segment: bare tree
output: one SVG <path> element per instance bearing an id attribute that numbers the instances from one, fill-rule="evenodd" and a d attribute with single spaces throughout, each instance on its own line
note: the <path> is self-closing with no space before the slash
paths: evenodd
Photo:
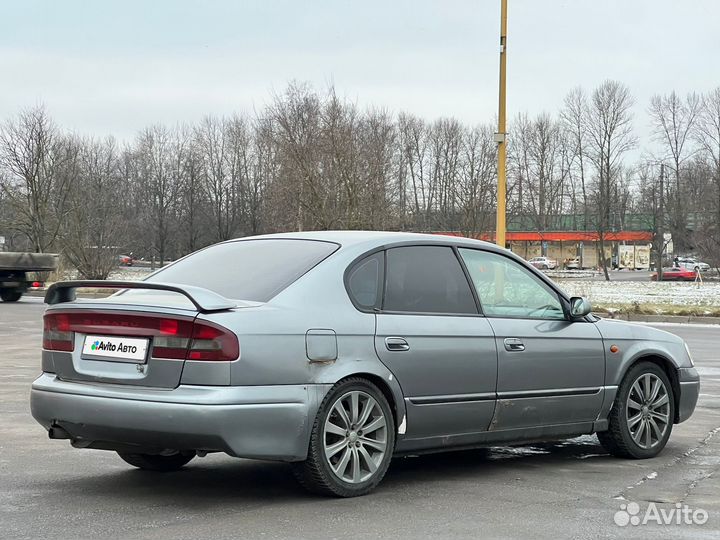
<path id="1" fill-rule="evenodd" d="M 428 138 L 428 129 L 424 121 L 411 115 L 401 114 L 398 120 L 400 150 L 402 162 L 401 169 L 406 176 L 401 181 L 407 194 L 407 222 L 410 226 L 422 230 L 428 230 L 431 211 L 434 204 L 435 188 L 430 170 L 430 152 Z"/>
<path id="2" fill-rule="evenodd" d="M 58 173 L 68 156 L 69 150 L 43 106 L 22 111 L 15 119 L 7 121 L 0 129 L 0 167 L 5 171 L 0 177 L 0 186 L 6 205 L 12 209 L 13 219 L 8 226 L 26 236 L 35 252 L 44 252 L 53 245 L 59 233 L 67 195 L 68 176 Z"/>
<path id="3" fill-rule="evenodd" d="M 141 194 L 147 210 L 145 217 L 145 226 L 151 233 L 153 253 L 153 261 L 156 256 L 161 267 L 168 258 L 176 210 L 179 202 L 179 189 L 182 184 L 181 177 L 183 170 L 178 154 L 183 153 L 189 142 L 184 134 L 173 131 L 162 125 L 157 124 L 141 132 L 136 143 L 136 172 Z"/>
<path id="4" fill-rule="evenodd" d="M 589 216 L 590 207 L 588 194 L 587 163 L 587 152 L 588 140 L 587 125 L 588 103 L 586 94 L 581 87 L 577 87 L 566 96 L 561 114 L 561 118 L 565 129 L 568 134 L 567 142 L 569 146 L 568 157 L 568 177 L 571 188 L 572 212 L 575 217 L 579 214 L 578 209 L 582 209 L 583 218 L 582 229 L 587 230 L 590 221 Z M 580 228 L 576 222 L 576 228 Z"/>
<path id="5" fill-rule="evenodd" d="M 462 164 L 458 177 L 455 181 L 456 196 L 460 218 L 458 230 L 467 236 L 473 237 L 488 230 L 494 218 L 495 190 L 497 179 L 497 144 L 493 141 L 494 126 L 484 125 L 468 131 L 463 135 Z"/>
<path id="6" fill-rule="evenodd" d="M 585 131 L 587 135 L 587 155 L 595 167 L 596 179 L 592 199 L 596 211 L 595 228 L 598 232 L 599 240 L 598 244 L 601 264 L 606 280 L 610 280 L 607 261 L 605 254 L 606 234 L 610 230 L 615 188 L 622 170 L 622 160 L 626 152 L 635 147 L 637 140 L 633 134 L 632 125 L 632 112 L 633 100 L 627 87 L 618 81 L 607 80 L 594 90 L 585 114 Z"/>
<path id="7" fill-rule="evenodd" d="M 253 129 L 253 154 L 250 177 L 247 189 L 247 222 L 250 234 L 257 234 L 264 230 L 266 223 L 266 209 L 265 204 L 268 184 L 279 181 L 279 163 L 277 157 L 277 147 L 274 142 L 272 131 L 272 122 L 266 118 L 261 117 L 254 120 Z"/>
<path id="8" fill-rule="evenodd" d="M 529 215 L 535 227 L 539 231 L 548 230 L 553 226 L 552 219 L 564 210 L 565 192 L 568 170 L 564 160 L 562 150 L 566 143 L 560 123 L 546 114 L 542 114 L 531 120 L 525 115 L 520 116 L 515 125 L 510 155 L 509 174 L 516 189 L 517 197 L 517 208 L 519 215 Z"/>
<path id="9" fill-rule="evenodd" d="M 89 279 L 106 279 L 110 272 L 118 263 L 118 256 L 125 242 L 128 222 L 123 210 L 123 206 L 118 202 L 124 198 L 123 185 L 119 177 L 119 165 L 117 144 L 113 138 L 108 138 L 103 141 L 73 139 L 68 143 L 74 150 L 75 173 L 68 199 L 68 211 L 63 222 L 61 237 L 63 254 L 78 271 L 82 277 Z"/>
<path id="10" fill-rule="evenodd" d="M 708 174 L 710 182 L 714 189 L 708 191 L 708 197 L 701 197 L 700 201 L 712 200 L 714 204 L 708 205 L 709 217 L 701 235 L 701 246 L 704 252 L 712 258 L 715 264 L 716 268 L 720 268 L 720 86 L 703 96 L 694 134 L 695 139 L 700 149 L 700 156 L 707 164 Z"/>
<path id="11" fill-rule="evenodd" d="M 387 229 L 396 225 L 398 211 L 392 207 L 393 180 L 392 176 L 394 160 L 396 156 L 396 149 L 397 131 L 391 116 L 384 110 L 372 109 L 362 118 L 359 133 L 359 143 L 361 148 L 359 157 L 358 169 L 361 176 L 361 194 L 360 199 L 363 210 L 363 219 L 358 225 L 365 229 Z"/>
<path id="12" fill-rule="evenodd" d="M 669 222 L 674 244 L 678 250 L 686 250 L 689 246 L 687 224 L 687 203 L 682 182 L 684 162 L 694 154 L 691 144 L 694 127 L 700 112 L 700 98 L 695 94 L 689 94 L 684 100 L 673 91 L 666 96 L 656 95 L 651 98 L 650 106 L 648 111 L 651 118 L 654 138 L 661 146 L 661 154 L 658 158 L 663 162 L 667 157 L 675 181 L 668 186 L 669 198 Z"/>
<path id="13" fill-rule="evenodd" d="M 180 204 L 179 215 L 179 227 L 182 232 L 182 253 L 188 253 L 193 252 L 204 244 L 206 236 L 203 214 L 206 209 L 206 200 L 203 188 L 203 175 L 202 158 L 196 141 L 187 126 L 182 125 L 180 139 L 188 141 L 184 152 L 179 153 L 176 159 L 180 161 L 178 168 L 182 170 L 179 189 Z"/>
<path id="14" fill-rule="evenodd" d="M 122 149 L 113 140 L 90 140 L 64 134 L 41 108 L 23 112 L 0 127 L 0 225 L 14 246 L 62 250 L 85 275 L 102 276 L 108 269 L 89 260 L 106 248 L 111 262 L 119 249 L 163 261 L 220 240 L 246 235 L 285 230 L 344 228 L 457 231 L 474 237 L 493 228 L 496 179 L 496 147 L 491 126 L 471 127 L 451 117 L 428 121 L 410 114 L 363 108 L 336 93 L 333 86 L 320 92 L 305 84 L 292 83 L 258 113 L 206 118 L 197 124 L 172 128 L 151 125 Z M 678 242 L 699 249 L 707 259 L 720 261 L 720 88 L 703 96 L 680 99 L 674 93 L 654 98 L 650 106 L 655 142 L 660 144 L 670 180 L 664 193 L 658 186 L 656 165 L 626 166 L 627 152 L 637 144 L 632 132 L 632 99 L 626 86 L 609 80 L 588 95 L 579 87 L 568 94 L 560 114 L 521 115 L 513 124 L 509 152 L 508 214 L 526 228 L 541 230 L 570 226 L 578 230 L 595 230 L 599 236 L 600 262 L 608 279 L 606 252 L 608 232 L 625 227 L 641 213 L 649 214 L 644 227 L 655 232 L 670 226 Z M 674 223 L 663 221 L 662 203 L 668 202 Z M 83 206 L 84 197 L 92 191 L 93 205 Z"/>
<path id="15" fill-rule="evenodd" d="M 289 86 L 284 95 L 276 96 L 267 113 L 277 127 L 275 131 L 279 148 L 279 156 L 285 181 L 280 185 L 276 185 L 276 198 L 283 207 L 291 208 L 294 215 L 294 227 L 298 230 L 303 230 L 308 226 L 322 228 L 326 221 L 323 209 L 323 202 L 328 194 L 322 192 L 319 171 L 319 162 L 317 142 L 319 138 L 321 106 L 321 100 L 308 86 L 293 83 Z"/>

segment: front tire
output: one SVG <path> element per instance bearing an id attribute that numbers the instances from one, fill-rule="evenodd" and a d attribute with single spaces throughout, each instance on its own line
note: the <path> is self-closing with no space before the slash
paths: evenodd
<path id="1" fill-rule="evenodd" d="M 370 381 L 356 376 L 339 382 L 323 399 L 312 428 L 307 460 L 293 464 L 293 472 L 300 483 L 311 492 L 338 497 L 352 497 L 364 495 L 376 487 L 385 475 L 391 461 L 395 443 L 395 424 L 389 403 L 381 391 Z"/>
<path id="2" fill-rule="evenodd" d="M 117 452 L 122 459 L 129 464 L 141 469 L 162 472 L 169 472 L 178 470 L 185 465 L 195 457 L 194 453 L 190 454 L 180 453 L 169 455 L 141 454 Z"/>
<path id="3" fill-rule="evenodd" d="M 630 369 L 621 383 L 609 417 L 609 430 L 597 433 L 601 445 L 611 454 L 619 457 L 639 459 L 652 458 L 659 454 L 665 446 L 670 436 L 675 416 L 675 404 L 672 386 L 664 370 L 652 362 L 640 362 Z"/>

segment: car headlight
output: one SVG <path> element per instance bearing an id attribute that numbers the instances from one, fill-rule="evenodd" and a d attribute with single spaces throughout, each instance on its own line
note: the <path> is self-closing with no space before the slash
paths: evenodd
<path id="1" fill-rule="evenodd" d="M 684 342 L 685 349 L 689 360 L 690 362 L 690 366 L 693 367 L 694 367 L 694 363 L 692 355 L 688 346 L 686 342 Z"/>

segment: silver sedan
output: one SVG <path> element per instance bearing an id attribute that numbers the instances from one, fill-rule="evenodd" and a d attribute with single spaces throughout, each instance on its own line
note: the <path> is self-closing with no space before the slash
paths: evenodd
<path id="1" fill-rule="evenodd" d="M 214 245 L 181 259 L 140 282 L 60 282 L 49 288 L 46 299 L 41 374 L 32 385 L 31 412 L 53 439 L 67 439 L 75 447 L 116 451 L 126 462 L 141 469 L 172 471 L 209 452 L 223 452 L 236 457 L 290 461 L 300 482 L 314 492 L 345 497 L 365 494 L 380 483 L 394 456 L 507 443 L 561 439 L 595 432 L 608 452 L 624 458 L 651 458 L 664 449 L 674 424 L 686 420 L 695 409 L 700 381 L 685 343 L 673 334 L 638 325 L 597 319 L 584 298 L 568 298 L 551 280 L 514 254 L 485 242 L 435 235 L 342 231 L 282 234 L 244 238 Z M 86 286 L 122 289 L 106 299 L 76 300 L 75 290 Z"/>

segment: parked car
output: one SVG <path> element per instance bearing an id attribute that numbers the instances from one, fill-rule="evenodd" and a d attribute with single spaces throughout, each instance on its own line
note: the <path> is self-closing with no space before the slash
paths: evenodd
<path id="1" fill-rule="evenodd" d="M 550 269 L 555 269 L 557 266 L 557 261 L 553 259 L 546 257 L 542 256 L 540 257 L 535 257 L 531 258 L 528 262 L 535 267 L 539 269 L 545 270 Z"/>
<path id="2" fill-rule="evenodd" d="M 695 272 L 699 271 L 702 272 L 706 272 L 710 270 L 710 265 L 707 263 L 699 261 L 697 259 L 686 257 L 679 257 L 676 262 L 676 266 Z"/>
<path id="3" fill-rule="evenodd" d="M 677 267 L 672 267 L 662 269 L 662 276 L 661 281 L 695 281 L 697 275 L 695 271 Z M 658 281 L 658 273 L 656 272 L 651 275 L 650 279 L 653 281 Z"/>
<path id="4" fill-rule="evenodd" d="M 582 269 L 581 264 L 580 257 L 574 257 L 576 258 L 569 259 L 565 265 L 566 269 Z"/>
<path id="5" fill-rule="evenodd" d="M 129 464 L 145 470 L 172 471 L 209 452 L 223 452 L 236 457 L 288 461 L 302 485 L 318 493 L 346 497 L 366 494 L 383 479 L 393 456 L 471 447 L 568 438 L 595 432 L 610 454 L 627 458 L 652 458 L 665 447 L 674 424 L 685 421 L 695 409 L 700 379 L 683 339 L 652 327 L 595 318 L 586 298 L 570 298 L 545 275 L 515 255 L 490 243 L 448 236 L 342 231 L 280 234 L 238 239 L 210 246 L 157 271 L 143 281 L 71 281 L 52 284 L 46 295 L 41 374 L 31 385 L 31 412 L 52 438 L 69 440 L 74 447 L 115 451 Z M 124 288 L 109 298 L 74 300 L 77 287 Z"/>
<path id="6" fill-rule="evenodd" d="M 134 262 L 133 257 L 130 255 L 119 255 L 118 260 L 119 258 L 119 265 L 122 266 L 132 266 Z"/>

